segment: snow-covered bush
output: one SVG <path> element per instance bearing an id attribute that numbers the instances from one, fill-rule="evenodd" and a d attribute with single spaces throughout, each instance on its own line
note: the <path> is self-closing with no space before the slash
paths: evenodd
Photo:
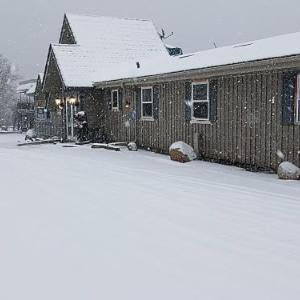
<path id="1" fill-rule="evenodd" d="M 86 114 L 85 111 L 80 111 L 74 116 L 79 117 L 85 117 Z"/>
<path id="2" fill-rule="evenodd" d="M 296 166 L 293 164 L 289 162 L 284 162 L 280 164 L 278 168 L 278 175 L 280 179 L 291 180 L 296 180 L 300 179 L 300 169 Z"/>
<path id="3" fill-rule="evenodd" d="M 189 162 L 196 159 L 198 157 L 197 156 L 192 147 L 185 143 L 181 141 L 172 144 L 169 149 L 169 152 L 171 160 L 180 162 L 182 163 Z"/>
<path id="4" fill-rule="evenodd" d="M 37 137 L 36 133 L 34 129 L 29 129 L 26 133 L 25 139 L 26 141 L 28 140 L 32 141 Z"/>

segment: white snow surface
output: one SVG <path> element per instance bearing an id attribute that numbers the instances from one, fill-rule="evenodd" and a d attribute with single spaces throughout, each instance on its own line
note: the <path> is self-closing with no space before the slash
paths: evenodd
<path id="1" fill-rule="evenodd" d="M 300 32 L 287 34 L 259 40 L 228 46 L 200 51 L 199 52 L 186 54 L 174 57 L 153 58 L 140 61 L 140 67 L 138 70 L 134 61 L 119 65 L 114 68 L 111 67 L 99 74 L 98 83 L 123 79 L 127 79 L 172 73 L 198 69 L 203 69 L 213 67 L 222 66 L 267 59 L 296 55 L 300 55 Z"/>
<path id="2" fill-rule="evenodd" d="M 168 156 L 145 152 L 93 150 L 88 147 L 64 148 L 59 144 L 17 148 L 17 140 L 23 140 L 24 136 L 3 134 L 0 138 L 0 180 L 1 186 L 0 209 L 0 299 L 11 300 L 27 299 L 34 300 L 131 299 L 173 299 L 229 299 L 294 300 L 299 299 L 300 289 L 300 187 L 299 182 L 281 181 L 274 175 L 251 173 L 238 168 L 197 161 L 187 164 L 180 164 L 170 161 Z"/>
<path id="3" fill-rule="evenodd" d="M 17 93 L 21 93 L 20 94 L 24 93 L 28 95 L 30 95 L 34 94 L 36 87 L 36 83 L 33 79 L 31 82 L 22 83 L 21 82 L 17 88 Z"/>
<path id="4" fill-rule="evenodd" d="M 34 83 L 27 92 L 28 95 L 33 95 L 35 93 L 36 89 L 37 83 Z"/>
<path id="5" fill-rule="evenodd" d="M 197 157 L 197 155 L 195 153 L 193 148 L 189 145 L 181 141 L 180 141 L 172 144 L 169 149 L 169 153 L 172 150 L 178 150 L 189 158 L 191 161 L 196 159 Z"/>
<path id="6" fill-rule="evenodd" d="M 90 87 L 103 75 L 102 71 L 117 65 L 121 62 L 136 60 L 135 61 L 151 57 L 169 57 L 168 53 L 155 28 L 154 24 L 149 20 L 126 19 L 111 17 L 91 16 L 67 14 L 67 18 L 76 41 L 76 45 L 51 44 L 66 86 L 79 87 Z"/>

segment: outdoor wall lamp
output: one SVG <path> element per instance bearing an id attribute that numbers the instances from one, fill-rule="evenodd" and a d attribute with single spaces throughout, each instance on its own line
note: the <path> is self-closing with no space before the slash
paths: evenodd
<path id="1" fill-rule="evenodd" d="M 61 111 L 64 107 L 64 101 L 61 99 L 57 98 L 55 101 L 56 104 L 59 109 L 60 107 Z"/>
<path id="2" fill-rule="evenodd" d="M 57 106 L 60 106 L 62 101 L 61 99 L 56 99 L 55 102 Z"/>
<path id="3" fill-rule="evenodd" d="M 69 97 L 67 100 L 69 104 L 74 105 L 76 104 L 77 100 L 76 98 L 72 96 L 73 97 Z"/>

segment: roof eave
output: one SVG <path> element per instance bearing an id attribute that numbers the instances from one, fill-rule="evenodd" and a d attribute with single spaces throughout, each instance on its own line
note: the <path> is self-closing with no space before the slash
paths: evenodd
<path id="1" fill-rule="evenodd" d="M 202 68 L 198 68 L 167 73 L 149 75 L 145 76 L 126 78 L 108 81 L 98 82 L 93 83 L 95 88 L 101 88 L 125 85 L 132 85 L 159 81 L 164 80 L 171 80 L 169 79 L 180 80 L 189 79 L 192 77 L 201 75 L 202 76 L 213 77 L 217 74 L 218 76 L 235 75 L 243 73 L 248 73 L 260 71 L 267 71 L 271 69 L 281 69 L 300 68 L 300 54 L 287 55 L 289 56 L 278 57 L 242 62 L 231 64 L 216 66 Z M 296 61 L 299 65 L 294 65 Z"/>

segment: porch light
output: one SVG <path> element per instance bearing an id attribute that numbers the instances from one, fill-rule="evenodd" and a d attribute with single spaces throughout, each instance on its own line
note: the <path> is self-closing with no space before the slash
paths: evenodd
<path id="1" fill-rule="evenodd" d="M 72 104 L 70 105 L 75 105 L 77 101 L 78 100 L 74 97 L 69 97 L 68 99 L 68 103 Z"/>
<path id="2" fill-rule="evenodd" d="M 128 101 L 126 101 L 125 106 L 127 108 L 131 107 L 130 106 L 130 102 Z"/>
<path id="3" fill-rule="evenodd" d="M 60 106 L 62 102 L 62 100 L 60 99 L 56 99 L 55 102 L 57 106 Z"/>
<path id="4" fill-rule="evenodd" d="M 56 104 L 58 108 L 62 110 L 64 107 L 64 103 L 63 99 L 61 99 L 57 98 L 55 101 Z"/>

